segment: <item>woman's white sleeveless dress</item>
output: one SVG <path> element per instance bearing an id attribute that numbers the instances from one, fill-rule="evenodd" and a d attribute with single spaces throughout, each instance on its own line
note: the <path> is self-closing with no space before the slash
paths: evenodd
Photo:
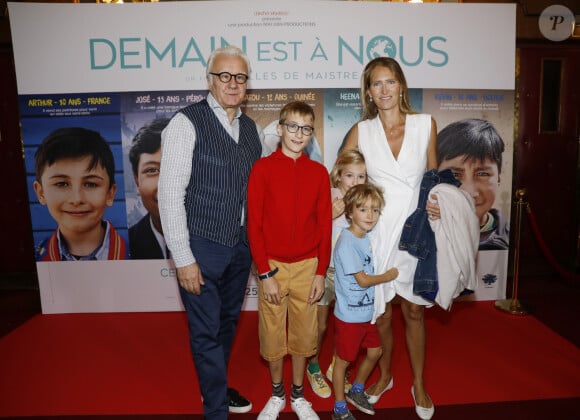
<path id="1" fill-rule="evenodd" d="M 405 221 L 415 211 L 418 201 L 421 181 L 426 169 L 427 153 L 431 127 L 431 116 L 426 114 L 413 114 L 406 117 L 404 140 L 397 160 L 394 156 L 388 144 L 386 136 L 379 117 L 358 123 L 358 147 L 365 158 L 369 181 L 383 189 L 386 204 L 376 226 L 370 233 L 373 254 L 375 274 L 383 273 L 391 267 L 397 267 L 399 276 L 393 281 L 376 286 L 375 291 L 375 307 L 373 322 L 385 311 L 386 304 L 398 295 L 411 302 L 431 307 L 432 303 L 413 293 L 413 280 L 418 258 L 398 249 L 399 241 Z"/>

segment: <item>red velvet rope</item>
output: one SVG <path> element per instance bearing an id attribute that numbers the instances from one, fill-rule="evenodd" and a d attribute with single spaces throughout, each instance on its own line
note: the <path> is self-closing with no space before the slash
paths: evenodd
<path id="1" fill-rule="evenodd" d="M 539 230 L 536 219 L 529 206 L 527 206 L 527 211 L 528 219 L 536 240 L 541 250 L 545 257 L 553 268 L 558 272 L 560 276 L 567 280 L 580 281 L 580 275 L 567 271 L 559 264 L 550 251 L 547 246 Z"/>

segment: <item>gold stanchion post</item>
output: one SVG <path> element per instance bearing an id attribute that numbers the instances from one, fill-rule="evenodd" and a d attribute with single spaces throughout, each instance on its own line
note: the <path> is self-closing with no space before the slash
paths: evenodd
<path id="1" fill-rule="evenodd" d="M 528 315 L 529 311 L 522 304 L 518 299 L 519 266 L 520 241 L 521 235 L 521 223 L 523 215 L 523 209 L 527 204 L 524 200 L 526 192 L 525 188 L 516 189 L 517 206 L 516 211 L 516 225 L 515 240 L 513 258 L 513 264 L 514 272 L 512 294 L 512 299 L 498 300 L 495 303 L 495 307 L 499 309 L 515 315 Z"/>

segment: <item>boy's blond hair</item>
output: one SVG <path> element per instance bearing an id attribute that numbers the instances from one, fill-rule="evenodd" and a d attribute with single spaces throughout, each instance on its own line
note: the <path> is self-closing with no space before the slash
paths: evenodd
<path id="1" fill-rule="evenodd" d="M 343 199 L 345 204 L 345 208 L 344 213 L 346 218 L 350 221 L 350 214 L 357 208 L 361 206 L 370 198 L 378 206 L 381 212 L 385 205 L 385 202 L 382 190 L 376 185 L 369 183 L 361 184 L 352 187 L 348 190 Z"/>
<path id="2" fill-rule="evenodd" d="M 351 165 L 361 164 L 366 165 L 364 157 L 358 150 L 351 149 L 343 151 L 339 154 L 330 174 L 330 181 L 333 188 L 339 188 L 340 184 L 340 179 L 343 170 L 346 166 Z M 365 172 L 366 174 L 366 167 Z"/>
<path id="3" fill-rule="evenodd" d="M 315 119 L 315 114 L 313 108 L 305 102 L 299 101 L 294 101 L 288 103 L 281 109 L 279 119 L 279 124 L 284 124 L 289 114 L 295 113 L 301 116 L 307 116 L 311 117 L 313 123 Z"/>

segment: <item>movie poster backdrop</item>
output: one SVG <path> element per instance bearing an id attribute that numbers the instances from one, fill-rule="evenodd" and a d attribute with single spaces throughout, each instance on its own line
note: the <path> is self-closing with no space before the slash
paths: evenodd
<path id="1" fill-rule="evenodd" d="M 158 311 L 182 310 L 172 260 L 163 258 L 138 260 L 132 258 L 129 230 L 148 214 L 143 193 L 138 190 L 128 155 L 138 129 L 157 119 L 169 118 L 180 108 L 206 98 L 206 60 L 213 49 L 230 44 L 240 46 L 251 59 L 252 71 L 243 110 L 265 130 L 267 147 L 276 148 L 275 128 L 281 106 L 292 100 L 302 100 L 315 107 L 315 135 L 307 154 L 331 169 L 345 134 L 360 118 L 360 78 L 364 65 L 376 56 L 390 56 L 400 61 L 409 83 L 412 106 L 416 111 L 432 114 L 441 130 L 452 122 L 476 118 L 491 122 L 505 143 L 500 182 L 492 206 L 510 221 L 514 117 L 515 41 L 515 4 L 433 4 L 411 5 L 396 3 L 315 1 L 286 3 L 232 1 L 208 2 L 198 1 L 124 5 L 8 3 L 16 68 L 26 172 L 43 313 Z M 51 132 L 76 126 L 98 132 L 111 150 L 114 161 L 115 197 L 104 205 L 102 222 L 110 226 L 110 248 L 114 250 L 94 261 L 52 261 L 47 257 L 60 243 L 50 241 L 61 221 L 57 206 L 47 204 L 47 197 L 39 196 L 35 164 L 38 147 Z M 477 260 L 478 286 L 474 293 L 461 299 L 492 300 L 505 298 L 509 249 L 479 250 Z M 257 281 L 251 276 L 248 283 L 244 310 L 257 310 Z M 123 243 L 126 253 L 119 252 Z"/>

